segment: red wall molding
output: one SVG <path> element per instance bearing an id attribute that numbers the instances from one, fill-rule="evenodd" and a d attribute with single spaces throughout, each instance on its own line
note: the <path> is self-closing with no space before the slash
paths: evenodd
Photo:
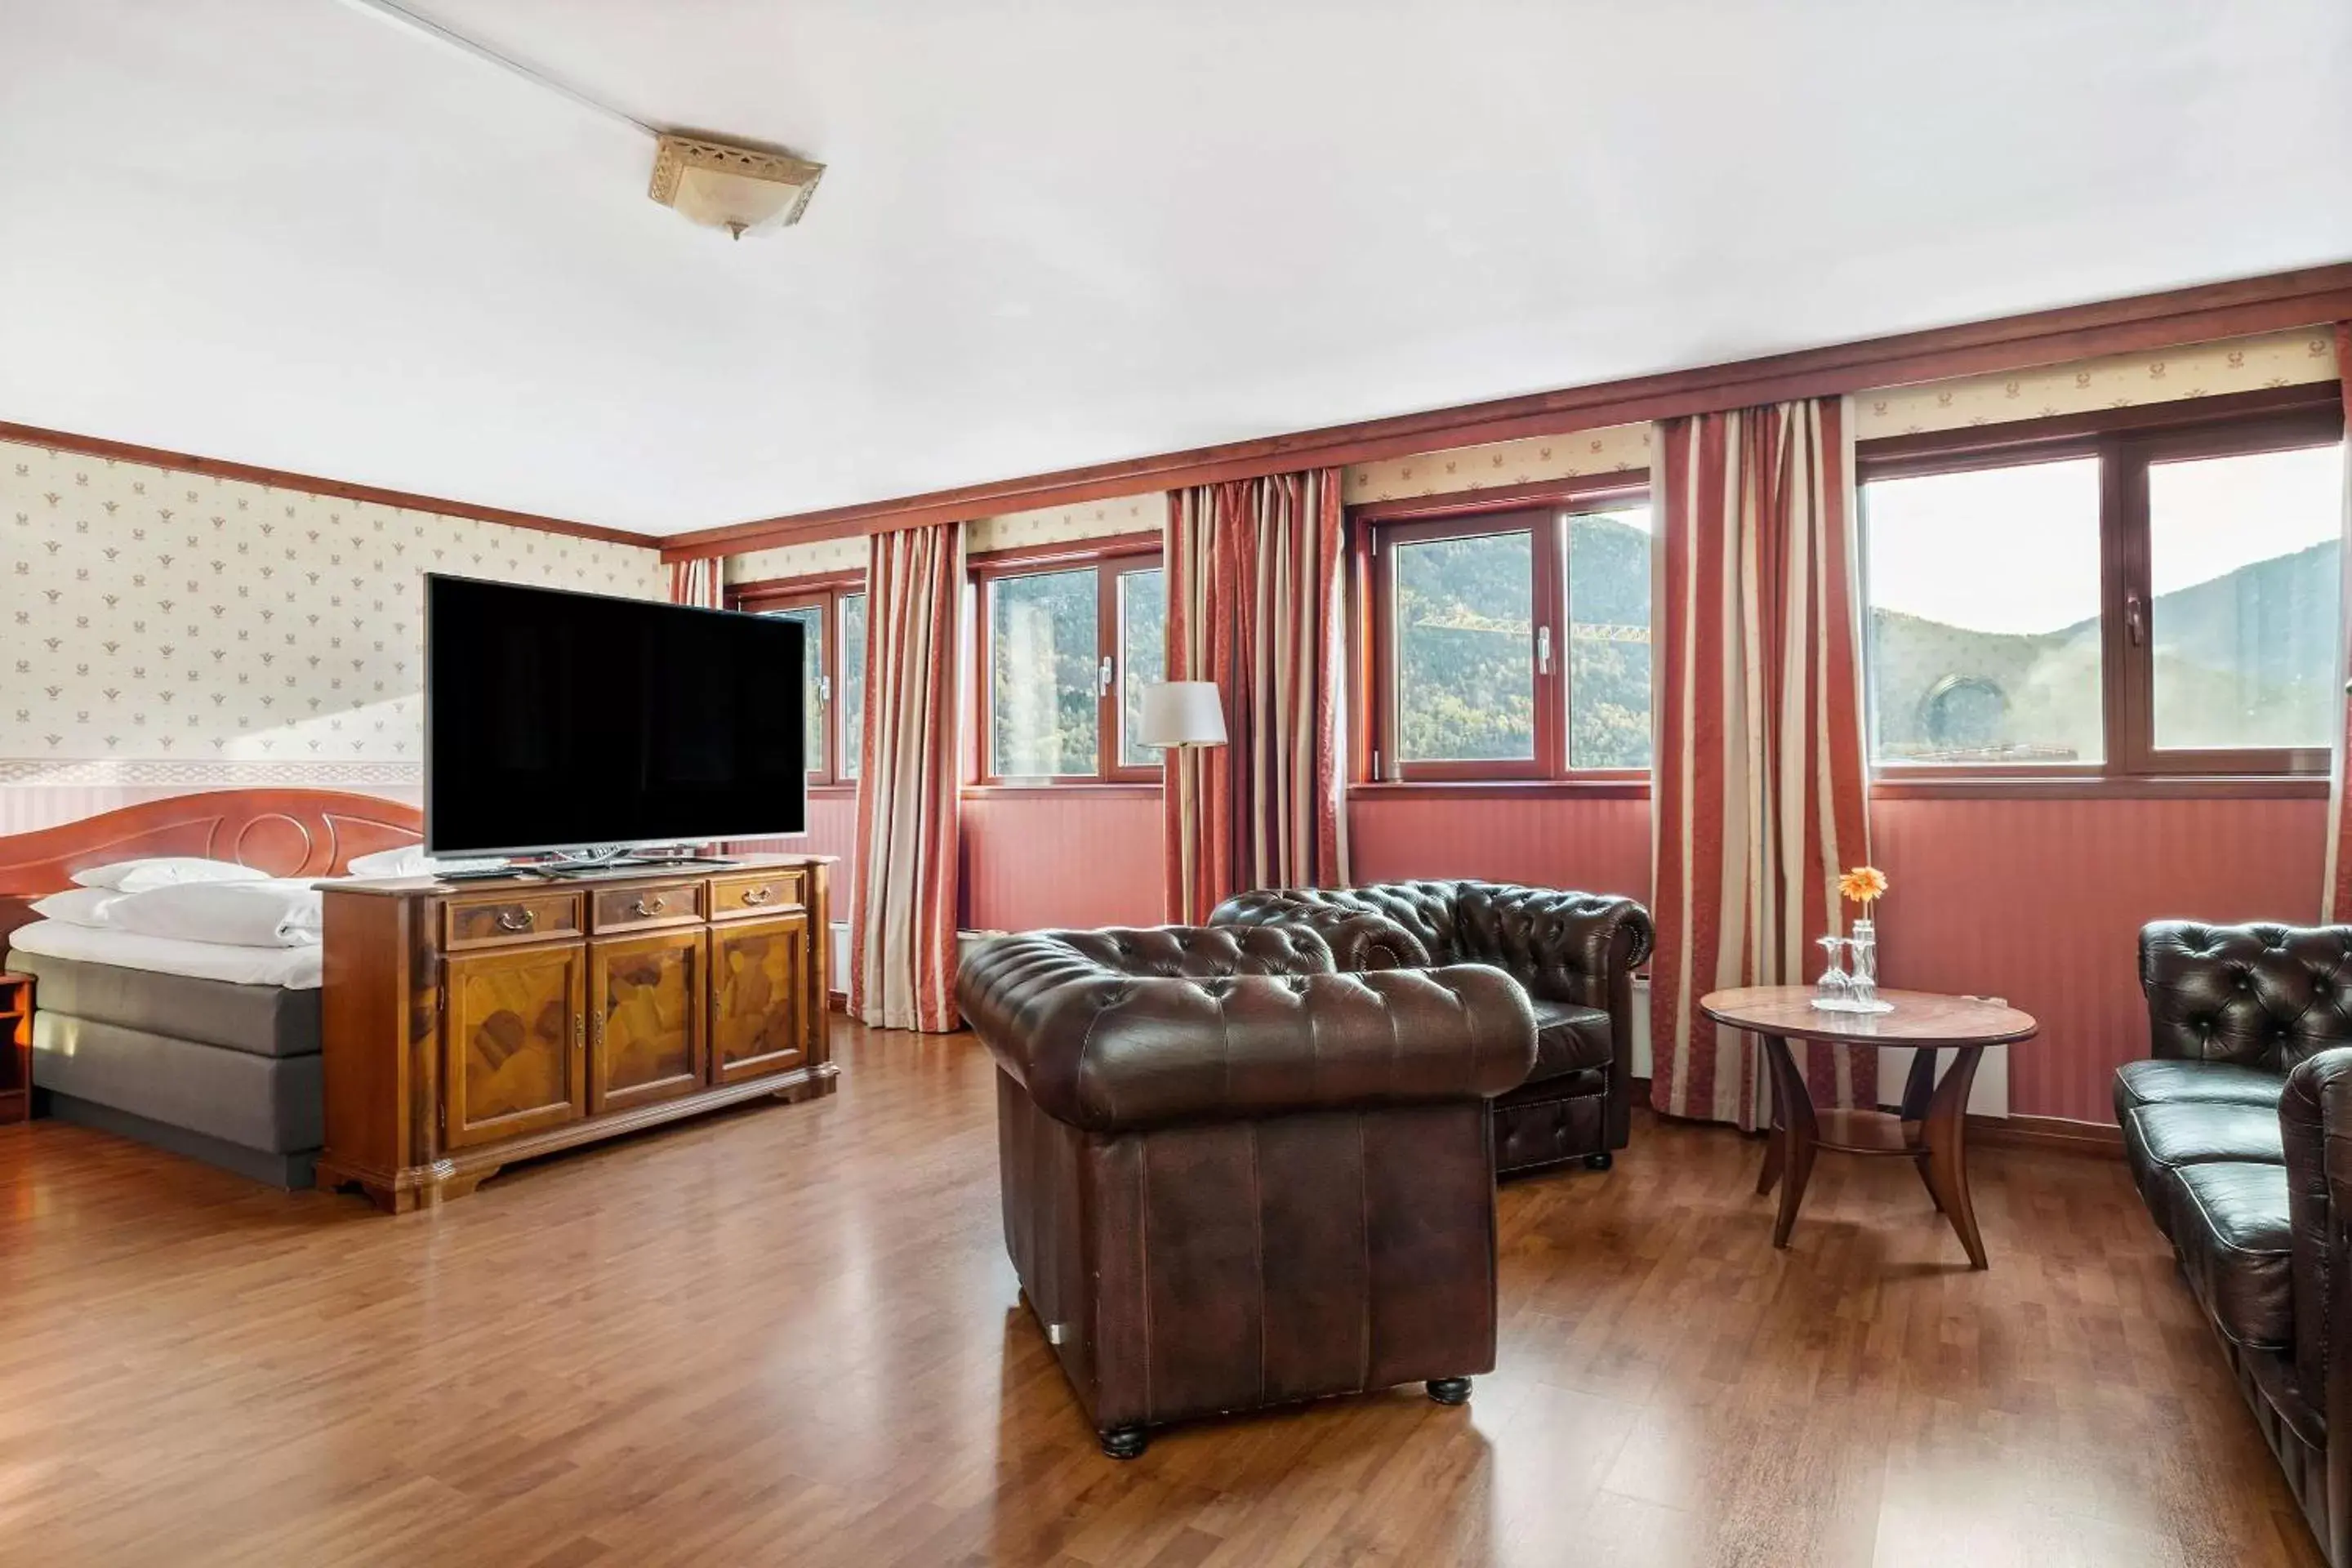
<path id="1" fill-rule="evenodd" d="M 1162 454 L 798 514 L 788 514 L 676 536 L 665 543 L 664 560 L 687 559 L 1121 496 L 1306 467 L 1341 464 L 1808 396 L 1825 395 L 2332 322 L 2352 318 L 2352 262 L 1764 357 Z"/>

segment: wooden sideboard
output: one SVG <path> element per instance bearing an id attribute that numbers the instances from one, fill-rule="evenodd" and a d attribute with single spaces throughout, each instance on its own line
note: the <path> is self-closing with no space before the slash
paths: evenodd
<path id="1" fill-rule="evenodd" d="M 653 868 L 558 881 L 528 877 L 457 883 L 421 879 L 325 884 L 322 1014 L 326 1144 L 317 1164 L 321 1187 L 356 1185 L 391 1213 L 463 1195 L 509 1163 L 763 1096 L 799 1101 L 836 1087 L 827 1033 L 828 858 L 751 856 L 727 868 Z"/>

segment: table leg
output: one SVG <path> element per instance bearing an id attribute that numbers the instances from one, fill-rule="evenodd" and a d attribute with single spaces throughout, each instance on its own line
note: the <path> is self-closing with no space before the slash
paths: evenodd
<path id="1" fill-rule="evenodd" d="M 1973 1208 L 1968 1179 L 1966 1154 L 1966 1109 L 1983 1047 L 1962 1047 L 1931 1099 L 1922 1127 L 1923 1159 L 1920 1166 L 1931 1193 L 1965 1248 L 1973 1269 L 1989 1268 Z"/>
<path id="2" fill-rule="evenodd" d="M 1774 1148 L 1768 1157 L 1767 1176 L 1778 1169 L 1780 1194 L 1773 1237 L 1773 1246 L 1785 1249 L 1803 1197 L 1814 1157 L 1818 1135 L 1818 1120 L 1810 1095 L 1784 1037 L 1768 1035 L 1762 1037 L 1763 1052 L 1772 1077 L 1775 1106 Z"/>
<path id="3" fill-rule="evenodd" d="M 1900 1103 L 1900 1119 L 1906 1122 L 1916 1122 L 1923 1120 L 1932 1099 L 1936 1079 L 1937 1047 L 1925 1047 L 1915 1049 Z"/>

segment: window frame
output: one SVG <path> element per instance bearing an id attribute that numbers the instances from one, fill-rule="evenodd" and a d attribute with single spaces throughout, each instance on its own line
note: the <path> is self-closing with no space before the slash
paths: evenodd
<path id="1" fill-rule="evenodd" d="M 2011 763 L 1921 763 L 1869 760 L 1875 795 L 2050 795 L 2308 794 L 2326 790 L 2328 748 L 2158 749 L 2154 742 L 2154 643 L 2146 620 L 2153 597 L 2147 474 L 2151 463 L 2286 450 L 2344 442 L 2344 409 L 2335 382 L 1860 441 L 1856 449 L 1857 538 L 1864 644 L 1865 745 L 1874 752 L 1875 736 L 1868 733 L 1876 675 L 1868 649 L 1868 525 L 1860 489 L 1868 482 L 2090 458 L 2098 461 L 2103 763 L 2028 767 Z"/>
<path id="2" fill-rule="evenodd" d="M 858 775 L 845 767 L 842 726 L 845 705 L 836 695 L 848 676 L 845 668 L 843 605 L 846 599 L 867 595 L 867 575 L 861 571 L 750 583 L 732 587 L 727 595 L 728 608 L 758 615 L 814 608 L 818 612 L 817 654 L 822 688 L 822 755 L 806 773 L 809 790 L 855 791 Z"/>
<path id="3" fill-rule="evenodd" d="M 971 606 L 968 662 L 971 731 L 974 741 L 968 784 L 981 789 L 1065 789 L 1160 784 L 1163 764 L 1132 765 L 1121 761 L 1122 691 L 1129 673 L 1119 622 L 1119 578 L 1137 572 L 1158 570 L 1165 573 L 1161 535 L 1147 531 L 989 552 L 972 556 L 967 564 Z M 1114 661 L 1108 689 L 1097 689 L 1097 766 L 1093 773 L 1050 775 L 998 774 L 992 770 L 995 754 L 992 703 L 991 586 L 1003 579 L 1091 571 L 1095 574 L 1097 661 L 1107 654 Z M 1165 679 L 1164 641 L 1159 679 Z"/>
<path id="4" fill-rule="evenodd" d="M 1429 793 L 1445 795 L 1490 789 L 1527 792 L 1646 795 L 1652 770 L 1572 767 L 1568 637 L 1570 516 L 1653 504 L 1648 470 L 1625 469 L 1567 479 L 1360 504 L 1349 509 L 1354 709 L 1366 721 L 1353 727 L 1352 788 L 1403 795 Z M 1524 759 L 1403 762 L 1395 755 L 1400 718 L 1393 575 L 1396 545 L 1521 531 L 1532 534 L 1533 626 L 1553 629 L 1551 668 L 1541 668 L 1534 646 L 1528 651 L 1534 703 L 1534 756 Z"/>

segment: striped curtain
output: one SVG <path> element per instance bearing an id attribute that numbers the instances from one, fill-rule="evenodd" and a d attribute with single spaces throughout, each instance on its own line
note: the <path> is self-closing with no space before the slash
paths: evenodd
<path id="1" fill-rule="evenodd" d="M 712 608 L 724 608 L 723 562 L 717 557 L 673 562 L 670 566 L 670 601 L 677 605 Z"/>
<path id="2" fill-rule="evenodd" d="M 960 1026 L 953 994 L 958 887 L 960 740 L 958 666 L 965 567 L 964 525 L 952 521 L 873 535 L 868 575 L 867 648 L 853 884 L 849 1013 L 872 1026 L 945 1032 Z"/>
<path id="3" fill-rule="evenodd" d="M 1214 681 L 1223 694 L 1229 740 L 1225 746 L 1171 749 L 1165 755 L 1166 906 L 1171 921 L 1199 924 L 1222 898 L 1258 887 L 1343 885 L 1349 880 L 1341 773 L 1345 620 L 1340 469 L 1326 468 L 1171 490 L 1164 548 L 1168 600 L 1168 679 Z"/>
<path id="4" fill-rule="evenodd" d="M 2345 846 L 2352 837 L 2352 792 L 2347 792 L 2347 754 L 2352 754 L 2352 701 L 2348 701 L 2336 727 L 2332 747 L 2331 783 L 2321 919 L 2327 923 L 2352 923 L 2352 857 L 2346 856 Z M 2336 363 L 2347 422 L 2344 542 L 2340 552 L 2344 591 L 2340 611 L 2337 674 L 2352 690 L 2352 322 L 2340 322 L 2334 329 Z"/>
<path id="5" fill-rule="evenodd" d="M 1656 745 L 1653 795 L 1653 880 L 1658 942 L 1653 964 L 1654 1106 L 1663 1112 L 1757 1128 L 1769 1121 L 1769 1086 L 1749 1037 L 1714 1026 L 1697 1009 L 1706 993 L 1734 986 L 1809 983 L 1822 956 L 1812 943 L 1843 918 L 1833 887 L 1840 869 L 1869 860 L 1866 766 L 1863 744 L 1860 610 L 1849 409 L 1825 398 L 1669 420 L 1658 427 L 1652 492 L 1662 500 L 1655 563 Z M 1814 1046 L 1799 1058 L 1819 1104 L 1874 1105 L 1875 1052 Z"/>

